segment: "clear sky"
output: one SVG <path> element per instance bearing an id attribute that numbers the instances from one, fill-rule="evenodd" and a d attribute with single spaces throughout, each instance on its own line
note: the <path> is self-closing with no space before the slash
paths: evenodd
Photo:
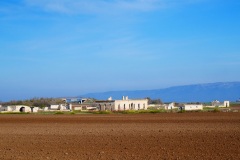
<path id="1" fill-rule="evenodd" d="M 204 83 L 219 82 L 240 81 L 240 0 L 234 0 L 0 0 L 0 102 L 12 99 L 23 99 L 37 97 L 77 96 L 86 93 L 119 90 L 159 89 L 179 85 Z"/>

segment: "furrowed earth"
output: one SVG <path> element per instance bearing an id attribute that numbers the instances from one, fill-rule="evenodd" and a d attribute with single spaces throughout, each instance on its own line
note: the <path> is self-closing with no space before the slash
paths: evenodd
<path id="1" fill-rule="evenodd" d="M 220 113 L 171 113 L 149 114 L 134 114 L 82 115 L 78 114 L 72 115 L 36 115 L 32 114 L 16 115 L 0 115 L 0 160 L 8 159 L 21 160 L 64 159 L 105 159 L 110 160 L 131 159 L 147 159 L 151 160 L 160 159 L 216 159 L 221 160 L 231 159 L 233 160 L 240 159 L 240 113 Z"/>

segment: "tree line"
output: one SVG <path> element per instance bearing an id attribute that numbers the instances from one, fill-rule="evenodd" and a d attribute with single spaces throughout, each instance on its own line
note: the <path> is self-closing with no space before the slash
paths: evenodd
<path id="1" fill-rule="evenodd" d="M 151 99 L 150 97 L 146 97 L 147 100 L 148 98 L 148 104 L 163 104 L 163 103 L 161 99 Z"/>
<path id="2" fill-rule="evenodd" d="M 4 106 L 13 105 L 24 105 L 29 106 L 40 107 L 40 108 L 49 106 L 53 104 L 59 104 L 63 103 L 62 99 L 50 98 L 31 98 L 33 99 L 21 100 L 12 100 L 8 102 L 1 102 L 0 104 Z"/>

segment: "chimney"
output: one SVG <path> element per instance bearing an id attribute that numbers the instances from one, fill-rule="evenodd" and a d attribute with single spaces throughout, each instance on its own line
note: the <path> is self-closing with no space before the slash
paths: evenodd
<path id="1" fill-rule="evenodd" d="M 125 100 L 128 100 L 128 96 L 126 96 Z"/>
<path id="2" fill-rule="evenodd" d="M 125 98 L 126 97 L 122 96 L 122 100 L 125 100 Z"/>

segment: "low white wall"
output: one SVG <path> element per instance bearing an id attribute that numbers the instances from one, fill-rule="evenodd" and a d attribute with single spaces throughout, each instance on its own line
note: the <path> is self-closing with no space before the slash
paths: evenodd
<path id="1" fill-rule="evenodd" d="M 59 105 L 50 105 L 50 110 L 57 110 L 61 107 Z"/>
<path id="2" fill-rule="evenodd" d="M 0 111 L 4 111 L 11 112 L 12 110 L 13 109 L 9 106 L 4 106 L 3 108 L 3 105 L 0 109 Z"/>
<path id="3" fill-rule="evenodd" d="M 33 110 L 34 113 L 38 112 L 39 108 L 40 107 L 34 107 Z"/>
<path id="4" fill-rule="evenodd" d="M 184 107 L 185 110 L 203 110 L 203 105 L 193 104 L 185 104 Z"/>
<path id="5" fill-rule="evenodd" d="M 205 106 L 203 107 L 210 108 L 215 108 L 215 106 Z"/>
<path id="6" fill-rule="evenodd" d="M 74 110 L 82 110 L 82 107 L 74 107 Z"/>

